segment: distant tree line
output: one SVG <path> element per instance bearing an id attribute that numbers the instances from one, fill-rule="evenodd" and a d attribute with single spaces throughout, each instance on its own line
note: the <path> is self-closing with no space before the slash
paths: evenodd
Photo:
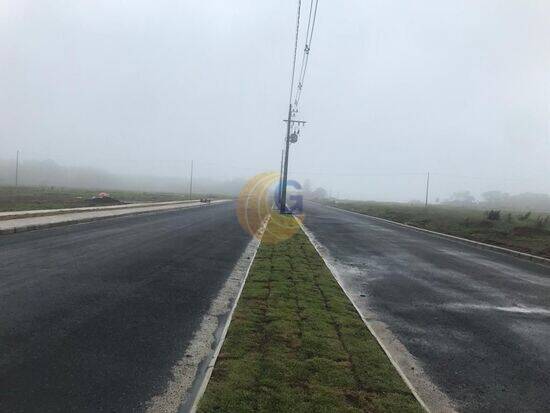
<path id="1" fill-rule="evenodd" d="M 23 186 L 44 186 L 75 188 L 99 190 L 119 190 L 142 191 L 187 193 L 189 189 L 189 177 L 165 177 L 126 175 L 109 173 L 98 168 L 82 167 L 70 167 L 62 166 L 51 160 L 42 161 L 32 160 L 27 160 L 19 167 L 19 183 Z M 204 194 L 214 194 L 232 196 L 238 195 L 244 184 L 246 179 L 219 180 L 205 179 L 196 174 L 194 181 L 194 192 Z M 11 160 L 0 160 L 0 186 L 13 186 L 15 181 L 15 162 Z"/>
<path id="2" fill-rule="evenodd" d="M 462 191 L 454 193 L 449 199 L 441 203 L 448 205 L 479 207 L 497 209 L 530 210 L 544 212 L 550 212 L 550 195 L 542 193 L 523 193 L 514 195 L 500 191 L 494 190 L 483 193 L 480 201 L 468 191 Z"/>

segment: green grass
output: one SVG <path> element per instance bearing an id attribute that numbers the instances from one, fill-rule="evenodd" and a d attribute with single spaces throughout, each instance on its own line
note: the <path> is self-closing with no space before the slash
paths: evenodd
<path id="1" fill-rule="evenodd" d="M 15 211 L 45 209 L 71 208 L 91 206 L 86 200 L 98 194 L 99 190 L 90 190 L 69 188 L 49 187 L 0 187 L 0 211 Z M 170 193 L 159 193 L 113 190 L 115 191 L 107 191 L 112 198 L 127 202 L 159 202 L 181 200 L 189 199 L 187 195 Z"/>
<path id="2" fill-rule="evenodd" d="M 489 220 L 484 210 L 453 207 L 447 206 L 432 206 L 428 207 L 404 204 L 350 201 L 338 202 L 337 207 L 356 212 L 379 217 L 422 228 L 508 248 L 523 252 L 550 258 L 550 221 L 543 225 L 537 224 L 537 219 L 544 219 L 549 215 L 542 213 L 533 213 L 525 220 L 525 212 L 509 211 L 501 211 L 501 216 L 499 220 Z"/>
<path id="3" fill-rule="evenodd" d="M 421 408 L 355 310 L 306 236 L 299 230 L 294 236 L 280 243 L 267 242 L 265 236 L 259 249 L 233 318 L 225 341 L 204 396 L 199 405 L 200 412 L 409 412 L 421 412 Z M 268 230 L 275 225 L 271 220 Z"/>

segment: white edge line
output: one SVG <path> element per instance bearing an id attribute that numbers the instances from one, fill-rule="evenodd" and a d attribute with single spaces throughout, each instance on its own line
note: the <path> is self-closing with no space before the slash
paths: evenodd
<path id="1" fill-rule="evenodd" d="M 483 249 L 492 250 L 514 256 L 519 258 L 523 258 L 535 263 L 543 265 L 550 265 L 550 259 L 543 257 L 518 251 L 507 248 L 481 242 L 468 239 L 422 228 L 371 215 L 323 204 L 319 204 L 319 205 L 340 211 L 352 214 L 370 218 L 403 227 L 427 233 L 433 235 L 454 240 L 460 242 L 474 245 Z"/>
<path id="2" fill-rule="evenodd" d="M 227 334 L 235 311 L 240 299 L 242 292 L 243 291 L 258 250 L 261 244 L 262 237 L 271 216 L 270 214 L 262 225 L 257 235 L 259 239 L 258 244 L 251 258 L 249 266 L 242 281 L 240 288 L 228 317 L 218 344 L 216 349 L 210 361 L 204 376 L 203 381 L 196 396 L 190 411 L 192 413 L 196 412 L 200 401 L 202 398 L 205 392 L 213 371 L 215 364 L 223 346 Z"/>
<path id="3" fill-rule="evenodd" d="M 419 403 L 426 412 L 432 413 L 432 410 L 430 410 L 401 368 L 397 363 L 376 332 L 367 320 L 361 313 L 359 309 L 345 289 L 340 280 L 335 275 L 335 270 L 331 264 L 325 258 L 323 253 L 319 249 L 317 243 L 313 241 L 310 232 L 303 224 L 303 223 L 296 219 L 301 228 L 317 252 L 348 299 L 370 332 L 375 338 L 398 373 Z"/>

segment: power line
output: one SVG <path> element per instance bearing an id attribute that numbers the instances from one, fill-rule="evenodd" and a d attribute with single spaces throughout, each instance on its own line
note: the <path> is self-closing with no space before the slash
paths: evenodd
<path id="1" fill-rule="evenodd" d="M 295 74 L 296 70 L 297 50 L 298 46 L 299 34 L 300 21 L 301 7 L 301 0 L 298 0 L 298 4 L 296 24 L 295 43 L 294 48 L 294 52 L 292 70 L 291 83 L 290 92 L 289 105 L 292 105 L 292 97 L 294 93 Z"/>
<path id="2" fill-rule="evenodd" d="M 422 172 L 414 173 L 345 173 L 347 172 L 341 173 L 326 172 L 316 171 L 302 171 L 298 170 L 293 172 L 294 174 L 307 175 L 329 176 L 352 177 L 417 177 L 419 176 L 424 177 L 426 174 Z"/>
<path id="3" fill-rule="evenodd" d="M 304 68 L 306 57 L 307 56 L 309 51 L 308 48 L 308 42 L 311 24 L 312 13 L 313 7 L 313 1 L 315 0 L 311 0 L 309 11 L 308 22 L 305 39 L 306 39 L 306 43 L 305 45 L 304 52 L 302 55 L 302 60 L 299 73 L 300 73 L 298 85 L 298 94 L 300 89 L 303 70 Z"/>
<path id="4" fill-rule="evenodd" d="M 295 100 L 295 106 L 298 106 L 302 91 L 305 79 L 305 77 L 309 60 L 309 55 L 311 47 L 317 12 L 318 0 L 315 0 L 315 10 L 313 14 L 313 21 L 311 25 L 311 31 L 308 23 L 308 29 L 306 33 L 306 37 L 303 55 L 302 64 Z M 310 19 L 313 8 L 313 0 L 311 0 L 310 9 Z"/>
<path id="5" fill-rule="evenodd" d="M 316 20 L 318 5 L 318 0 L 311 0 L 310 5 L 309 15 L 308 22 L 308 26 L 306 32 L 305 45 L 302 59 L 302 63 L 299 74 L 300 73 L 294 105 L 297 107 L 298 106 L 302 91 L 308 64 L 311 47 Z"/>

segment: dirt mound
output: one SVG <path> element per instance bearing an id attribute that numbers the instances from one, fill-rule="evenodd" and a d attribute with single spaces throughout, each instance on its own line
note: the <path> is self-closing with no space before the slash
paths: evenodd
<path id="1" fill-rule="evenodd" d="M 104 196 L 102 197 L 96 197 L 86 200 L 86 203 L 90 206 L 102 206 L 121 205 L 126 204 L 126 203 L 113 198 L 109 196 Z"/>

